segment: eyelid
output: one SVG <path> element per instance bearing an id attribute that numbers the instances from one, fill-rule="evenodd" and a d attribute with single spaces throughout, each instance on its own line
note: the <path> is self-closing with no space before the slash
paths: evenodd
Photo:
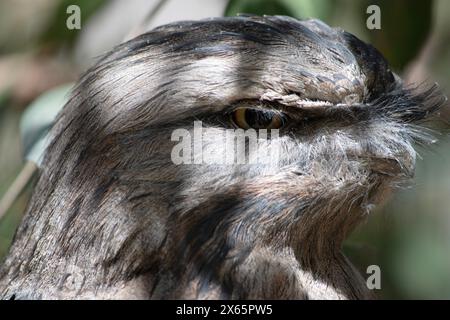
<path id="1" fill-rule="evenodd" d="M 256 110 L 263 111 L 273 112 L 281 116 L 283 116 L 286 114 L 284 110 L 281 110 L 276 106 L 266 103 L 262 103 L 259 101 L 255 101 L 257 102 L 239 102 L 232 105 L 228 108 L 225 109 L 225 114 L 231 114 L 237 110 L 238 109 L 252 109 Z"/>

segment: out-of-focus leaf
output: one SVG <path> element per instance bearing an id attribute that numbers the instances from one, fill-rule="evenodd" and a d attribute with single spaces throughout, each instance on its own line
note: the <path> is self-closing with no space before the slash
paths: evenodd
<path id="1" fill-rule="evenodd" d="M 330 16 L 336 4 L 336 0 L 280 0 L 284 3 L 294 12 L 295 17 L 302 18 L 317 18 L 325 21 L 326 22 Z"/>
<path id="2" fill-rule="evenodd" d="M 66 42 L 72 43 L 75 38 L 80 30 L 69 30 L 66 26 L 66 21 L 69 16 L 70 15 L 66 13 L 67 7 L 74 4 L 80 7 L 81 15 L 81 25 L 83 26 L 92 14 L 101 7 L 107 1 L 103 0 L 80 0 L 76 1 L 68 0 L 62 0 L 59 5 L 52 18 L 48 28 L 43 34 L 41 41 L 48 43 L 48 42 L 52 43 L 56 42 L 57 43 L 68 41 Z"/>
<path id="3" fill-rule="evenodd" d="M 413 59 L 417 56 L 425 42 L 430 31 L 432 15 L 433 0 L 365 0 L 366 7 L 372 4 L 378 5 L 381 10 L 381 30 L 370 30 L 369 34 L 371 43 L 379 50 L 383 53 L 394 69 L 401 70 Z M 369 17 L 366 14 L 365 18 Z"/>
<path id="4" fill-rule="evenodd" d="M 252 14 L 263 15 L 284 15 L 295 16 L 293 11 L 285 4 L 281 1 L 273 0 L 231 0 L 228 5 L 225 11 L 225 16 L 234 16 L 240 13 Z"/>
<path id="5" fill-rule="evenodd" d="M 233 16 L 239 13 L 243 13 L 263 15 L 286 15 L 298 18 L 318 18 L 323 20 L 327 20 L 335 5 L 335 1 L 327 0 L 231 0 L 228 5 L 225 12 L 225 16 Z"/>
<path id="6" fill-rule="evenodd" d="M 390 258 L 391 264 L 390 269 L 392 269 L 395 276 L 396 283 L 400 288 L 402 292 L 409 294 L 409 298 L 418 299 L 437 299 L 450 298 L 450 289 L 448 285 L 450 282 L 450 275 L 448 271 L 450 268 L 450 257 L 448 253 L 448 248 L 444 239 L 438 239 L 434 230 L 424 227 L 425 223 L 420 227 L 412 230 L 410 228 L 399 234 L 404 238 L 395 242 L 398 247 L 396 251 L 396 255 Z"/>
<path id="7" fill-rule="evenodd" d="M 8 100 L 9 102 L 10 95 L 10 91 L 8 90 L 4 90 L 6 91 L 0 92 L 0 116 L 2 111 L 7 104 Z"/>
<path id="8" fill-rule="evenodd" d="M 23 149 L 25 154 L 25 158 L 34 162 L 39 165 L 48 142 L 46 138 L 48 131 L 51 127 L 56 116 L 65 104 L 68 98 L 69 93 L 73 85 L 72 83 L 60 86 L 48 91 L 36 99 L 26 110 L 22 117 L 20 126 L 23 144 Z"/>

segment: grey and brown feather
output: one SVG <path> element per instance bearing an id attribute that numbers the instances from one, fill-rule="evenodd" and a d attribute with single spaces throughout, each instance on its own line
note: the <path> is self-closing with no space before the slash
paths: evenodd
<path id="1" fill-rule="evenodd" d="M 0 269 L 0 297 L 5 299 L 72 298 L 180 298 L 358 299 L 371 297 L 363 279 L 341 252 L 342 242 L 373 206 L 381 202 L 395 188 L 412 177 L 416 158 L 414 144 L 430 144 L 434 139 L 421 124 L 438 111 L 443 99 L 434 88 L 420 91 L 406 88 L 390 70 L 386 61 L 377 50 L 348 33 L 328 26 L 317 20 L 300 21 L 282 16 L 243 16 L 174 23 L 160 27 L 115 48 L 83 75 L 53 127 L 52 141 L 45 157 L 42 171 L 24 219 L 17 232 L 9 254 Z M 203 120 L 203 140 L 206 153 L 224 148 L 219 136 L 230 126 L 228 112 L 239 103 L 278 110 L 289 115 L 289 122 L 273 145 L 281 148 L 281 165 L 176 165 L 170 160 L 172 130 L 179 128 L 192 129 L 194 120 Z M 259 148 L 269 147 L 261 140 Z"/>

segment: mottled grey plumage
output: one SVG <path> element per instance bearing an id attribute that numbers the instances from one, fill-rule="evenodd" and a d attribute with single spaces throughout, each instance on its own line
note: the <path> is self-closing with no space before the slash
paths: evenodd
<path id="1" fill-rule="evenodd" d="M 160 27 L 117 47 L 84 74 L 54 126 L 52 142 L 45 157 L 43 169 L 25 217 L 16 235 L 10 253 L 0 271 L 0 298 L 270 298 L 315 299 L 367 298 L 371 296 L 362 278 L 341 253 L 342 242 L 373 206 L 381 201 L 391 189 L 412 176 L 415 163 L 414 143 L 430 143 L 432 139 L 419 123 L 437 111 L 442 101 L 433 88 L 422 93 L 405 88 L 378 52 L 349 33 L 331 28 L 317 20 L 299 21 L 286 17 L 260 17 L 253 16 L 181 22 Z M 278 140 L 271 142 L 282 148 L 281 163 L 260 165 L 175 165 L 170 161 L 171 133 L 176 128 L 192 129 L 193 120 L 203 120 L 205 153 L 223 149 L 219 134 L 231 126 L 228 113 L 241 103 L 283 112 L 289 119 Z M 260 142 L 259 149 L 268 145 Z"/>

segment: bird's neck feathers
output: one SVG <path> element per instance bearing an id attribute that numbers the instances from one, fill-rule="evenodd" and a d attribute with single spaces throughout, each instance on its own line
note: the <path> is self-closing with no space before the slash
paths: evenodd
<path id="1" fill-rule="evenodd" d="M 356 187 L 354 183 L 330 185 L 296 177 L 286 177 L 280 180 L 280 188 L 276 187 L 277 181 L 272 178 L 270 190 L 261 182 L 219 192 L 205 188 L 199 198 L 187 199 L 189 192 L 169 197 L 180 185 L 148 183 L 144 180 L 131 182 L 134 173 L 117 170 L 120 166 L 114 154 L 114 137 L 109 137 L 96 147 L 95 157 L 83 158 L 83 152 L 61 153 L 59 157 L 47 160 L 57 162 L 42 173 L 24 223 L 19 230 L 13 249 L 2 270 L 2 281 L 18 278 L 23 279 L 16 288 L 35 288 L 37 282 L 42 289 L 37 291 L 23 291 L 25 296 L 46 298 L 52 296 L 75 297 L 206 298 L 354 298 L 369 297 L 357 273 L 340 252 L 342 242 L 348 234 L 362 219 L 368 191 L 375 181 L 369 181 Z M 64 144 L 67 150 L 80 148 L 80 138 Z M 256 284 L 250 293 L 247 289 L 250 283 Z M 305 284 L 311 285 L 311 289 L 304 288 Z M 53 148 L 62 148 L 56 144 Z"/>

